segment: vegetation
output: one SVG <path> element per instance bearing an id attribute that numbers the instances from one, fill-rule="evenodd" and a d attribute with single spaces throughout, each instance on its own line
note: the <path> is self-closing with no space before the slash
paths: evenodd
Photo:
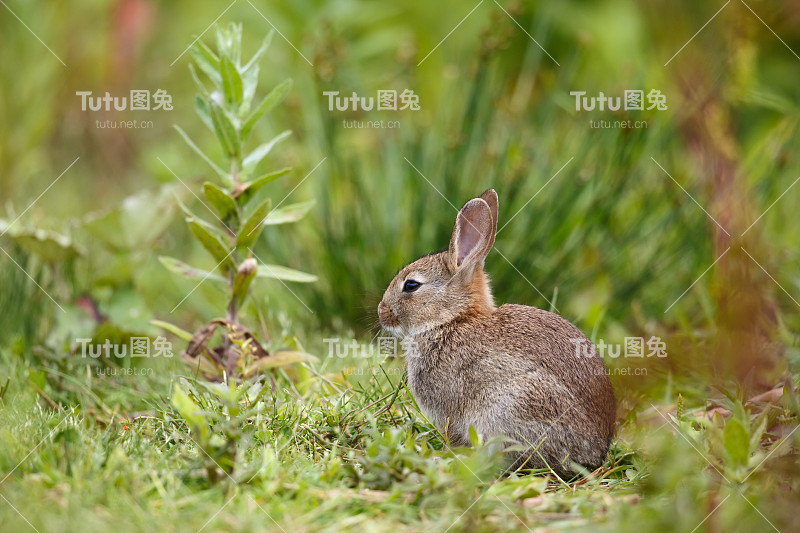
<path id="1" fill-rule="evenodd" d="M 13 46 L 0 48 L 0 114 L 8 125 L 0 133 L 0 521 L 12 531 L 137 531 L 145 529 L 209 531 L 505 531 L 509 530 L 792 531 L 799 487 L 800 283 L 796 216 L 800 103 L 796 81 L 800 36 L 791 3 L 602 2 L 441 4 L 415 1 L 397 5 L 352 1 L 272 5 L 237 2 L 203 35 L 225 6 L 121 0 L 111 7 L 85 0 L 44 8 L 9 2 L 0 29 Z M 337 349 L 378 343 L 374 309 L 392 274 L 415 257 L 447 246 L 457 206 L 490 186 L 500 193 L 500 233 L 487 263 L 497 300 L 557 310 L 598 343 L 623 346 L 626 337 L 663 340 L 667 357 L 605 357 L 619 401 L 618 434 L 605 465 L 570 481 L 546 472 L 501 477 L 501 460 L 483 443 L 452 450 L 420 411 L 403 383 L 402 359 Z M 161 89 L 173 96 L 173 111 L 83 112 L 76 91 L 126 95 L 130 89 Z M 368 97 L 385 88 L 420 96 L 420 110 L 329 110 L 325 90 Z M 622 97 L 624 90 L 661 91 L 668 109 L 576 111 L 573 91 Z M 172 342 L 174 357 L 87 357 L 81 346 L 126 345 L 141 337 Z M 98 128 L 96 120 L 152 120 L 144 129 Z M 347 128 L 342 121 L 396 121 L 400 128 Z M 599 128 L 590 121 L 629 121 L 646 126 Z M 88 20 L 103 21 L 94 33 L 74 32 Z M 59 57 L 51 56 L 21 20 Z"/>
<path id="2" fill-rule="evenodd" d="M 299 282 L 313 282 L 317 277 L 277 265 L 259 264 L 252 249 L 265 226 L 295 222 L 303 217 L 313 205 L 314 201 L 272 207 L 272 200 L 262 194 L 266 185 L 289 172 L 288 168 L 259 175 L 256 171 L 260 163 L 278 143 L 292 133 L 287 130 L 245 155 L 244 145 L 257 121 L 284 99 L 291 85 L 289 79 L 276 87 L 257 104 L 253 105 L 258 83 L 259 61 L 267 49 L 273 36 L 272 31 L 254 56 L 244 65 L 241 59 L 242 26 L 233 24 L 226 29 L 217 31 L 218 55 L 200 41 L 190 49 L 196 63 L 212 82 L 214 89 L 210 93 L 190 65 L 192 76 L 200 92 L 195 99 L 195 108 L 202 121 L 217 137 L 229 168 L 224 170 L 209 158 L 179 126 L 175 127 L 189 145 L 216 173 L 223 183 L 224 189 L 210 181 L 203 184 L 203 193 L 208 204 L 200 200 L 216 219 L 219 227 L 195 215 L 181 203 L 190 232 L 217 263 L 212 271 L 204 271 L 170 257 L 159 257 L 162 264 L 172 271 L 186 278 L 222 282 L 227 286 L 225 317 L 212 320 L 192 336 L 174 325 L 159 321 L 153 322 L 190 343 L 183 356 L 191 360 L 197 357 L 197 368 L 208 378 L 225 376 L 229 379 L 247 378 L 264 369 L 305 360 L 304 353 L 285 351 L 270 355 L 259 340 L 239 322 L 239 313 L 248 296 L 251 283 L 258 277 Z M 209 344 L 218 326 L 224 329 L 222 345 L 210 349 Z"/>

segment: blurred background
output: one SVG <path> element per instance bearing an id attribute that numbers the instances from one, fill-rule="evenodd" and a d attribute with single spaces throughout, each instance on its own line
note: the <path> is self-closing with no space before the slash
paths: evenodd
<path id="1" fill-rule="evenodd" d="M 0 184 L 3 222 L 14 226 L 3 237 L 0 337 L 23 352 L 44 342 L 58 351 L 87 318 L 87 300 L 120 328 L 155 333 L 148 320 L 168 316 L 189 329 L 200 318 L 215 315 L 216 286 L 204 283 L 171 314 L 195 283 L 177 279 L 156 260 L 160 254 L 180 257 L 210 269 L 214 264 L 191 238 L 173 199 L 177 193 L 194 209 L 204 209 L 188 191 L 212 176 L 209 167 L 184 144 L 172 125 L 179 124 L 215 160 L 220 156 L 216 141 L 195 114 L 187 48 L 215 19 L 244 22 L 245 56 L 252 54 L 272 26 L 279 30 L 261 68 L 262 88 L 292 77 L 295 85 L 287 100 L 254 133 L 253 145 L 289 128 L 294 135 L 270 155 L 272 167 L 292 166 L 294 172 L 270 186 L 273 199 L 317 200 L 308 217 L 295 225 L 268 229 L 255 250 L 260 258 L 315 274 L 320 281 L 305 285 L 261 284 L 258 297 L 274 328 L 281 321 L 308 332 L 304 342 L 319 350 L 324 331 L 374 336 L 375 306 L 395 272 L 416 257 L 447 246 L 457 207 L 491 186 L 501 195 L 500 234 L 487 264 L 498 300 L 555 309 L 596 339 L 619 343 L 624 336 L 660 336 L 668 345 L 667 371 L 717 364 L 717 371 L 767 385 L 780 375 L 787 360 L 795 361 L 800 291 L 797 224 L 792 223 L 800 189 L 789 188 L 798 177 L 798 11 L 793 1 L 728 4 L 692 39 L 718 8 L 689 2 L 570 1 L 554 6 L 517 2 L 445 3 L 433 11 L 428 3 L 316 2 L 222 5 L 126 0 L 41 6 L 8 4 L 30 30 L 3 8 Z M 79 91 L 126 97 L 131 89 L 166 90 L 174 107 L 168 111 L 82 111 Z M 324 91 L 375 97 L 378 90 L 414 91 L 421 109 L 397 111 L 330 111 Z M 668 109 L 576 111 L 574 91 L 622 97 L 625 90 L 660 91 Z M 104 120 L 151 122 L 144 129 L 100 128 Z M 345 128 L 352 121 L 397 121 L 397 128 Z M 646 123 L 646 127 L 592 127 L 591 121 Z M 212 44 L 213 28 L 203 36 Z"/>
<path id="2" fill-rule="evenodd" d="M 317 201 L 306 218 L 293 225 L 268 227 L 254 249 L 260 259 L 317 275 L 316 283 L 262 282 L 244 314 L 281 338 L 294 338 L 309 352 L 324 357 L 326 336 L 372 340 L 377 333 L 375 307 L 396 271 L 420 255 L 447 247 L 457 208 L 491 186 L 500 194 L 500 232 L 486 264 L 498 303 L 515 302 L 558 311 L 596 341 L 623 343 L 625 337 L 661 338 L 668 357 L 605 359 L 612 368 L 646 368 L 646 375 L 613 375 L 622 418 L 640 416 L 651 398 L 673 402 L 677 390 L 702 404 L 707 398 L 749 397 L 798 381 L 800 310 L 799 142 L 800 94 L 800 2 L 793 0 L 711 2 L 673 1 L 453 2 L 206 2 L 138 0 L 79 0 L 68 3 L 9 2 L 0 9 L 0 247 L 0 347 L 20 358 L 62 357 L 77 337 L 97 335 L 101 315 L 105 334 L 162 334 L 150 321 L 165 318 L 191 331 L 220 313 L 218 286 L 197 283 L 177 278 L 157 261 L 165 254 L 211 270 L 215 262 L 192 240 L 174 197 L 178 196 L 197 213 L 205 209 L 190 192 L 215 176 L 172 127 L 179 124 L 213 160 L 221 157 L 215 139 L 194 112 L 194 91 L 186 49 L 214 20 L 243 22 L 245 58 L 252 54 L 272 27 L 279 31 L 261 65 L 262 92 L 289 77 L 295 82 L 286 102 L 256 127 L 252 147 L 289 128 L 294 134 L 271 153 L 268 167 L 293 167 L 290 175 L 269 185 L 273 201 Z M 125 96 L 133 89 L 164 90 L 172 97 L 172 111 L 82 111 L 79 91 Z M 374 98 L 378 90 L 413 91 L 419 98 L 420 110 L 329 110 L 325 90 Z M 667 109 L 576 110 L 575 91 L 622 98 L 630 90 L 663 94 Z M 102 120 L 150 120 L 152 127 L 133 129 L 97 127 Z M 396 120 L 396 127 L 347 128 L 347 123 Z M 638 127 L 596 127 L 598 122 L 630 121 Z M 213 28 L 201 38 L 213 43 Z"/>

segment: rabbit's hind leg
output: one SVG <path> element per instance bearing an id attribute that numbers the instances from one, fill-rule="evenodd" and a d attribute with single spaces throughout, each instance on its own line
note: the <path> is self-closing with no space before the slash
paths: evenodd
<path id="1" fill-rule="evenodd" d="M 567 479 L 574 477 L 574 472 L 571 466 L 574 462 L 590 470 L 601 464 L 607 450 L 601 444 L 598 439 L 581 435 L 571 428 L 562 424 L 551 424 L 539 422 L 532 422 L 517 428 L 514 436 L 518 443 L 528 447 L 528 450 L 517 454 L 511 466 L 524 469 L 552 468 L 561 477 Z"/>

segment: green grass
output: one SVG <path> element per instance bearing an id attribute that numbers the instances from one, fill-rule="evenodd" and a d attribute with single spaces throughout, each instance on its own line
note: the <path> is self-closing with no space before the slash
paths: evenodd
<path id="1" fill-rule="evenodd" d="M 596 478 L 569 484 L 531 475 L 498 480 L 499 458 L 488 456 L 483 448 L 450 450 L 443 445 L 441 435 L 425 420 L 398 379 L 400 366 L 390 361 L 373 376 L 365 377 L 313 367 L 305 380 L 290 379 L 282 372 L 275 377 L 274 390 L 269 378 L 230 394 L 221 387 L 205 385 L 190 378 L 175 378 L 187 395 L 169 391 L 169 380 L 162 377 L 147 385 L 134 377 L 118 389 L 130 395 L 123 404 L 142 409 L 135 413 L 111 403 L 119 398 L 89 400 L 95 395 L 75 377 L 67 391 L 46 390 L 55 397 L 82 396 L 81 408 L 44 409 L 20 368 L 5 395 L 1 415 L 5 446 L 0 457 L 3 472 L 14 472 L 2 483 L 2 493 L 9 503 L 0 507 L 2 522 L 18 532 L 27 527 L 12 505 L 39 530 L 84 531 L 136 531 L 156 522 L 161 530 L 197 531 L 207 522 L 208 531 L 278 530 L 272 518 L 286 531 L 338 530 L 344 527 L 368 527 L 378 531 L 447 530 L 472 530 L 480 522 L 486 530 L 500 531 L 519 526 L 518 518 L 539 517 L 546 522 L 572 524 L 593 522 L 632 495 L 640 477 L 633 454 L 617 443 L 607 464 Z M 94 382 L 92 390 L 116 388 L 112 382 Z M 136 401 L 140 387 L 149 399 Z M 468 514 L 460 516 L 481 495 Z M 185 401 L 196 402 L 197 407 L 186 407 Z M 30 443 L 39 443 L 32 453 Z M 59 511 L 41 513 L 42 508 Z"/>
<path id="2" fill-rule="evenodd" d="M 503 531 L 539 527 L 562 530 L 589 528 L 612 531 L 693 529 L 725 495 L 741 501 L 721 509 L 711 523 L 736 531 L 764 530 L 765 521 L 742 499 L 741 492 L 782 531 L 791 523 L 796 477 L 785 477 L 798 468 L 788 452 L 797 441 L 782 442 L 793 419 L 790 394 L 781 399 L 787 405 L 743 404 L 734 398 L 720 404 L 732 412 L 724 425 L 720 416 L 709 421 L 696 415 L 707 412 L 702 402 L 675 397 L 677 404 L 647 402 L 624 417 L 607 461 L 599 470 L 574 480 L 560 480 L 547 472 L 501 477 L 502 457 L 491 456 L 481 443 L 474 449 L 451 449 L 419 411 L 402 381 L 402 365 L 396 360 L 365 359 L 354 362 L 334 358 L 318 363 L 291 367 L 233 390 L 193 379 L 190 368 L 173 359 L 153 364 L 151 376 L 103 377 L 77 363 L 62 367 L 31 365 L 3 355 L 11 377 L 0 408 L 0 469 L 6 478 L 0 486 L 0 520 L 11 531 L 25 531 L 25 518 L 39 531 L 137 531 L 157 525 L 163 531 L 337 531 L 343 528 L 377 531 Z"/>
<path id="3" fill-rule="evenodd" d="M 177 123 L 214 159 L 222 154 L 192 109 L 193 89 L 186 57 L 167 67 L 223 7 L 189 2 L 150 2 L 156 11 L 136 57 L 136 77 L 117 82 L 115 36 L 122 21 L 100 1 L 77 0 L 68 7 L 8 4 L 70 67 L 63 68 L 14 16 L 0 17 L 0 31 L 14 46 L 0 47 L 0 115 L 14 127 L 0 128 L 0 228 L 23 215 L 0 244 L 14 260 L 0 254 L 0 530 L 47 531 L 527 531 L 766 531 L 795 529 L 799 475 L 800 331 L 797 216 L 800 104 L 795 77 L 800 40 L 789 2 L 746 2 L 732 2 L 665 67 L 664 63 L 721 7 L 699 2 L 498 2 L 560 62 L 558 66 L 493 2 L 484 2 L 422 65 L 417 64 L 469 12 L 462 2 L 409 1 L 399 5 L 360 1 L 255 4 L 314 65 L 276 36 L 260 74 L 265 88 L 291 76 L 296 83 L 284 104 L 252 132 L 254 146 L 289 128 L 295 133 L 270 158 L 269 167 L 296 169 L 263 189 L 276 202 L 291 192 L 286 203 L 317 200 L 307 217 L 283 232 L 268 228 L 253 249 L 264 260 L 315 274 L 319 282 L 300 286 L 267 280 L 239 312 L 274 349 L 286 347 L 316 354 L 316 361 L 264 373 L 250 388 L 225 391 L 197 380 L 181 360 L 86 362 L 74 354 L 75 339 L 159 335 L 149 320 L 166 318 L 190 332 L 221 312 L 219 287 L 176 279 L 158 263 L 157 255 L 175 256 L 209 271 L 215 263 L 196 242 L 179 215 L 175 194 L 199 215 L 211 215 L 161 161 L 195 192 L 213 175 L 172 130 Z M 415 257 L 447 246 L 457 207 L 491 186 L 500 193 L 500 234 L 486 264 L 499 301 L 555 308 L 593 339 L 618 344 L 625 336 L 662 337 L 670 354 L 665 359 L 606 359 L 619 401 L 617 437 L 601 470 L 570 482 L 547 474 L 499 478 L 499 461 L 484 448 L 449 450 L 403 386 L 401 361 L 327 358 L 326 338 L 371 340 L 378 299 L 396 271 Z M 94 115 L 79 112 L 74 90 L 112 91 L 164 87 L 176 98 L 173 112 L 152 115 L 154 130 L 97 130 Z M 323 90 L 371 95 L 378 89 L 415 90 L 422 110 L 385 115 L 329 112 Z M 670 110 L 625 113 L 576 112 L 570 90 L 617 95 L 627 89 L 662 90 Z M 269 26 L 246 2 L 237 2 L 219 22 L 243 21 L 245 57 L 255 52 Z M 344 129 L 341 120 L 400 119 L 402 128 L 382 131 Z M 588 121 L 647 119 L 648 129 L 590 129 Z M 126 377 L 96 375 L 102 367 L 152 369 L 151 374 Z M 46 187 L 80 154 L 80 161 L 48 192 Z M 86 312 L 86 301 L 96 302 L 104 321 Z M 96 32 L 74 32 L 88 20 L 98 21 Z M 725 226 L 729 239 L 703 210 Z M 701 276 L 729 245 L 727 255 Z M 178 353 L 186 344 L 172 337 Z"/>

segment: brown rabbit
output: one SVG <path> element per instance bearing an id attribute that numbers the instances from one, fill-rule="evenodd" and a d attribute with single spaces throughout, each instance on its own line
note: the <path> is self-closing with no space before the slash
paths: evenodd
<path id="1" fill-rule="evenodd" d="M 560 475 L 569 475 L 572 461 L 592 470 L 602 464 L 608 450 L 615 426 L 615 398 L 605 367 L 594 349 L 589 357 L 578 355 L 577 344 L 592 345 L 579 329 L 558 315 L 537 308 L 509 303 L 496 308 L 483 264 L 494 243 L 497 228 L 498 198 L 495 190 L 487 190 L 480 198 L 470 199 L 459 212 L 448 250 L 420 258 L 401 270 L 391 282 L 377 309 L 382 326 L 397 336 L 411 340 L 415 348 L 407 357 L 408 384 L 421 409 L 447 437 L 451 445 L 470 446 L 469 429 L 471 425 L 485 439 L 500 435 L 528 449 L 512 453 L 514 468 L 538 468 L 549 466 Z"/>

